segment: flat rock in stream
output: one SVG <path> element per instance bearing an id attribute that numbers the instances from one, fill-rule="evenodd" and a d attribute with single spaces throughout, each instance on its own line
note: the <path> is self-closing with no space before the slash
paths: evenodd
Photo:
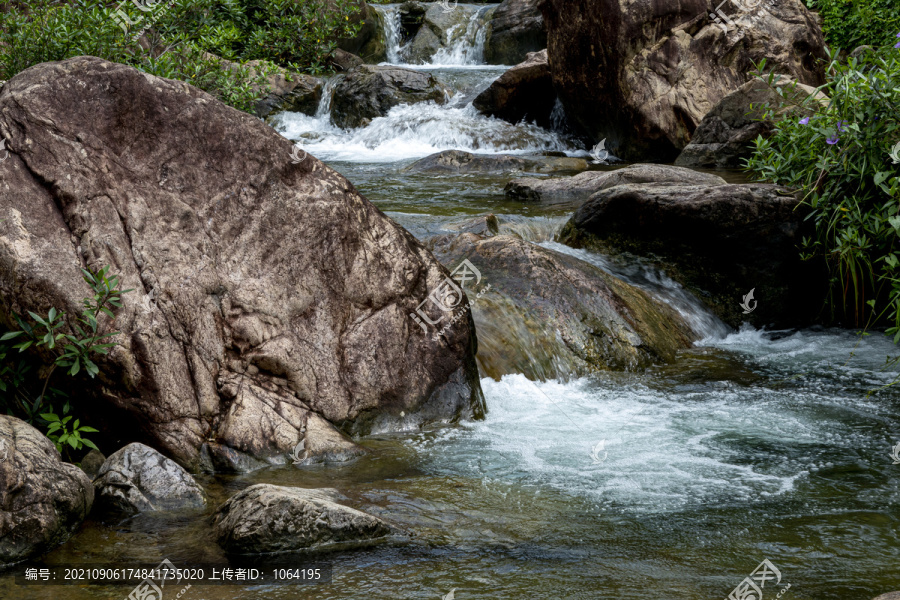
<path id="1" fill-rule="evenodd" d="M 410 172 L 433 173 L 492 173 L 525 172 L 543 173 L 584 171 L 588 166 L 586 159 L 566 157 L 552 157 L 540 158 L 509 155 L 481 155 L 458 150 L 448 150 L 425 157 L 406 167 L 403 171 Z"/>
<path id="2" fill-rule="evenodd" d="M 109 512 L 124 514 L 203 507 L 206 502 L 204 492 L 189 473 L 176 463 L 144 444 L 132 443 L 112 454 L 103 464 L 94 483 L 98 507 Z"/>
<path id="3" fill-rule="evenodd" d="M 477 357 L 482 374 L 498 379 L 507 374 L 523 373 L 530 379 L 568 378 L 606 370 L 636 370 L 658 362 L 671 361 L 678 350 L 688 347 L 696 337 L 682 317 L 668 305 L 583 260 L 506 235 L 485 238 L 469 233 L 437 236 L 428 241 L 435 254 L 450 268 L 455 268 L 466 258 L 477 270 L 479 276 L 469 280 L 465 289 L 478 333 L 479 348 Z M 436 336 L 453 317 L 449 314 L 431 328 Z"/>
<path id="4" fill-rule="evenodd" d="M 94 490 L 88 477 L 75 465 L 63 462 L 53 442 L 32 426 L 12 416 L 0 415 L 0 565 L 13 564 L 42 554 L 69 539 L 88 515 L 94 500 Z"/>
<path id="5" fill-rule="evenodd" d="M 234 495 L 217 510 L 214 527 L 219 544 L 229 554 L 255 554 L 288 552 L 339 544 L 342 548 L 383 538 L 393 532 L 392 528 L 379 518 L 338 503 L 344 497 L 335 489 L 309 489 L 263 484 L 255 484 Z"/>
<path id="6" fill-rule="evenodd" d="M 719 176 L 695 171 L 688 168 L 653 164 L 637 164 L 610 171 L 587 171 L 570 177 L 549 179 L 529 178 L 518 178 L 511 181 L 505 187 L 506 195 L 514 200 L 525 202 L 582 202 L 598 191 L 626 183 L 649 183 L 691 185 L 725 185 L 726 181 Z"/>

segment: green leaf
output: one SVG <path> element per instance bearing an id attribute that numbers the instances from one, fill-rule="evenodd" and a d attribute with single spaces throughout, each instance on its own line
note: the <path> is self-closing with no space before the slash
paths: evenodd
<path id="1" fill-rule="evenodd" d="M 82 432 L 93 433 L 97 433 L 100 431 L 90 426 L 84 426 L 80 428 L 81 433 Z"/>
<path id="2" fill-rule="evenodd" d="M 5 341 L 16 338 L 24 333 L 23 331 L 11 331 L 4 334 L 0 337 L 0 341 Z"/>
<path id="3" fill-rule="evenodd" d="M 59 417 L 56 415 L 52 413 L 42 413 L 44 414 L 40 414 L 40 417 L 47 421 L 54 422 L 59 421 Z"/>
<path id="4" fill-rule="evenodd" d="M 82 438 L 82 443 L 86 446 L 98 451 L 99 453 L 99 448 L 91 441 L 87 439 Z"/>

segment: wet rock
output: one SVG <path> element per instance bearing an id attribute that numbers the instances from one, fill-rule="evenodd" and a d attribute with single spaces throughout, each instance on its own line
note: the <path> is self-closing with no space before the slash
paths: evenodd
<path id="1" fill-rule="evenodd" d="M 439 37 L 428 27 L 424 26 L 420 28 L 410 44 L 405 50 L 404 55 L 409 64 L 424 64 L 429 63 L 431 59 L 443 46 Z"/>
<path id="2" fill-rule="evenodd" d="M 63 462 L 53 442 L 32 426 L 14 417 L 0 414 L 0 565 L 8 565 L 39 556 L 69 539 L 89 514 L 94 498 L 94 490 L 88 477 L 76 466 Z"/>
<path id="3" fill-rule="evenodd" d="M 401 104 L 410 104 L 429 101 L 441 104 L 446 102 L 448 90 L 429 73 L 390 66 L 363 65 L 352 70 L 334 87 L 331 109 L 331 117 L 334 124 L 343 128 L 365 127 L 375 118 L 386 115 L 390 109 Z"/>
<path id="4" fill-rule="evenodd" d="M 503 0 L 494 12 L 491 20 L 485 42 L 485 59 L 488 64 L 514 65 L 526 60 L 528 53 L 541 51 L 547 47 L 547 34 L 543 18 L 538 7 L 539 0 Z"/>
<path id="5" fill-rule="evenodd" d="M 94 483 L 98 508 L 104 511 L 129 515 L 144 512 L 203 507 L 206 502 L 204 492 L 189 473 L 176 463 L 149 447 L 139 443 L 132 443 L 112 454 L 103 464 Z"/>
<path id="6" fill-rule="evenodd" d="M 547 0 L 540 5 L 548 30 L 548 43 L 554 86 L 570 120 L 594 142 L 607 139 L 607 151 L 628 161 L 672 162 L 686 145 L 703 117 L 721 100 L 749 80 L 757 64 L 766 58 L 766 67 L 810 86 L 824 84 L 825 47 L 819 23 L 801 0 L 780 0 L 744 10 L 730 2 L 724 9 L 734 25 L 718 25 L 707 15 L 711 8 L 709 0 L 686 0 L 676 3 L 647 0 L 588 0 L 576 3 L 565 0 Z"/>
<path id="7" fill-rule="evenodd" d="M 337 545 L 343 548 L 383 538 L 392 532 L 391 528 L 381 519 L 338 503 L 343 497 L 334 489 L 305 489 L 256 483 L 231 497 L 217 510 L 214 525 L 219 544 L 229 554 L 256 554 L 286 552 Z"/>
<path id="8" fill-rule="evenodd" d="M 480 279 L 470 281 L 465 289 L 478 334 L 478 361 L 482 374 L 498 379 L 506 374 L 522 373 L 530 379 L 570 378 L 607 370 L 636 370 L 654 363 L 671 361 L 678 350 L 689 346 L 695 337 L 687 324 L 670 306 L 583 260 L 506 235 L 484 238 L 468 233 L 460 235 L 447 234 L 428 241 L 436 254 L 451 270 L 466 259 L 480 272 Z M 445 320 L 432 327 L 439 336 Z"/>
<path id="9" fill-rule="evenodd" d="M 578 209 L 559 235 L 559 241 L 577 248 L 587 247 L 610 253 L 627 252 L 652 259 L 671 277 L 701 298 L 723 321 L 735 327 L 746 321 L 756 326 L 773 324 L 779 327 L 803 326 L 815 322 L 824 300 L 826 278 L 817 263 L 805 263 L 800 260 L 798 247 L 808 226 L 803 223 L 804 212 L 795 210 L 799 200 L 778 186 L 756 184 L 750 185 L 689 186 L 648 184 L 627 184 L 599 191 Z M 747 306 L 754 309 L 747 315 L 740 304 L 751 289 L 756 291 Z"/>
<path id="10" fill-rule="evenodd" d="M 420 14 L 413 8 L 405 14 L 401 7 L 401 22 L 415 18 L 415 24 L 404 25 L 407 32 L 415 31 L 404 51 L 405 60 L 412 64 L 424 64 L 431 63 L 438 52 L 442 50 L 449 51 L 461 40 L 466 37 L 468 30 L 474 18 L 480 20 L 484 18 L 481 7 L 467 4 L 451 5 L 451 10 L 447 10 L 441 3 L 436 2 L 420 5 L 426 12 Z"/>
<path id="11" fill-rule="evenodd" d="M 0 134 L 9 150 L 0 181 L 0 299 L 5 313 L 46 313 L 50 306 L 76 315 L 91 291 L 81 277 L 80 267 L 112 265 L 127 293 L 113 323 L 105 317 L 100 331 L 120 331 L 116 347 L 99 361 L 104 383 L 75 381 L 72 389 L 100 408 L 98 428 L 114 431 L 125 442 L 144 440 L 192 471 L 200 468 L 203 445 L 210 441 L 257 460 L 285 464 L 311 414 L 329 423 L 324 445 L 342 430 L 356 434 L 390 430 L 412 414 L 422 423 L 445 423 L 483 413 L 483 402 L 474 358 L 475 334 L 467 321 L 460 321 L 444 341 L 434 342 L 409 316 L 448 273 L 420 243 L 361 196 L 347 180 L 311 156 L 295 164 L 290 143 L 257 118 L 233 110 L 193 87 L 90 56 L 34 66 L 17 75 L 0 90 Z M 306 434 L 306 447 L 317 447 L 312 428 Z M 140 142 L 152 130 L 152 143 Z"/>
<path id="12" fill-rule="evenodd" d="M 527 178 L 514 179 L 506 185 L 505 192 L 511 199 L 524 202 L 579 203 L 586 201 L 591 195 L 601 190 L 628 183 L 659 183 L 685 185 L 725 185 L 725 180 L 715 175 L 697 172 L 687 168 L 652 164 L 636 164 L 611 171 L 587 171 L 570 177 L 549 179 Z"/>
<path id="13" fill-rule="evenodd" d="M 588 165 L 586 160 L 578 158 L 558 157 L 537 158 L 506 155 L 480 155 L 458 150 L 448 150 L 428 156 L 406 167 L 403 171 L 412 172 L 437 173 L 485 173 L 522 172 L 571 172 L 585 170 Z"/>
<path id="14" fill-rule="evenodd" d="M 331 60 L 335 67 L 340 71 L 349 71 L 365 63 L 360 57 L 359 57 L 351 53 L 338 49 L 333 54 Z"/>
<path id="15" fill-rule="evenodd" d="M 767 137 L 775 128 L 775 119 L 762 119 L 768 105 L 775 110 L 776 121 L 792 113 L 800 116 L 812 114 L 818 106 L 810 105 L 810 110 L 796 106 L 814 94 L 819 101 L 827 104 L 828 98 L 822 92 L 816 92 L 815 88 L 794 82 L 787 77 L 777 78 L 771 87 L 766 81 L 758 79 L 751 80 L 724 98 L 708 113 L 704 116 L 688 144 L 677 158 L 675 164 L 688 167 L 741 168 L 753 152 L 753 141 L 759 136 Z M 773 87 L 782 89 L 782 97 Z"/>
<path id="16" fill-rule="evenodd" d="M 500 118 L 513 123 L 518 123 L 524 120 L 534 122 L 545 127 L 549 126 L 556 98 L 549 67 L 547 50 L 536 53 L 529 53 L 525 62 L 519 64 L 504 73 L 485 90 L 474 99 L 473 105 L 483 114 Z"/>
<path id="17" fill-rule="evenodd" d="M 360 10 L 351 17 L 351 23 L 361 24 L 360 28 L 355 37 L 340 39 L 336 42 L 339 49 L 358 56 L 367 63 L 378 63 L 386 60 L 386 41 L 384 33 L 384 25 L 378 13 L 363 0 L 356 0 Z"/>
<path id="18" fill-rule="evenodd" d="M 451 223 L 444 225 L 443 229 L 459 233 L 472 233 L 484 237 L 490 237 L 499 234 L 499 221 L 496 216 L 492 214 L 488 214 L 458 222 Z"/>
<path id="19" fill-rule="evenodd" d="M 254 114 L 262 118 L 277 112 L 286 111 L 299 112 L 309 115 L 314 115 L 322 96 L 324 81 L 316 77 L 289 71 L 267 61 L 256 60 L 247 62 L 244 66 L 248 67 L 251 80 L 255 79 L 260 72 L 267 73 L 266 79 L 267 87 L 264 91 L 254 83 L 253 88 L 260 95 L 254 106 Z M 226 69 L 239 69 L 239 64 L 216 57 Z"/>
<path id="20" fill-rule="evenodd" d="M 92 449 L 81 461 L 80 467 L 90 479 L 94 479 L 98 474 L 102 466 L 106 460 L 106 458 L 100 451 Z"/>
<path id="21" fill-rule="evenodd" d="M 872 600 L 900 600 L 900 591 L 896 591 L 880 595 Z"/>

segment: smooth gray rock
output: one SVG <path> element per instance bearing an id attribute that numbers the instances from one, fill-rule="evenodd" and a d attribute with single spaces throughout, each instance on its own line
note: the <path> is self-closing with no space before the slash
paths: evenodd
<path id="1" fill-rule="evenodd" d="M 179 465 L 148 446 L 138 443 L 131 443 L 111 455 L 102 466 L 94 483 L 98 504 L 103 510 L 125 514 L 202 507 L 206 504 L 205 494 L 190 474 Z"/>
<path id="2" fill-rule="evenodd" d="M 723 185 L 727 182 L 720 177 L 712 174 L 702 173 L 681 167 L 652 164 L 636 164 L 610 171 L 587 171 L 570 177 L 546 179 L 532 178 L 518 178 L 511 181 L 505 187 L 506 194 L 512 199 L 523 202 L 578 203 L 586 201 L 591 195 L 601 190 L 628 183 L 650 183 L 692 185 Z"/>
<path id="3" fill-rule="evenodd" d="M 107 457 L 97 450 L 92 449 L 81 461 L 80 467 L 90 479 L 94 479 L 98 474 Z"/>
<path id="4" fill-rule="evenodd" d="M 54 444 L 38 430 L 15 417 L 0 414 L 0 565 L 13 564 L 42 554 L 69 539 L 88 515 L 94 500 L 94 490 L 87 475 L 74 465 L 63 462 Z"/>
<path id="5" fill-rule="evenodd" d="M 308 489 L 262 484 L 255 484 L 234 495 L 217 510 L 214 527 L 219 544 L 229 554 L 254 554 L 286 552 L 339 544 L 343 547 L 383 538 L 392 532 L 391 527 L 379 518 L 338 503 L 342 496 L 334 489 Z"/>

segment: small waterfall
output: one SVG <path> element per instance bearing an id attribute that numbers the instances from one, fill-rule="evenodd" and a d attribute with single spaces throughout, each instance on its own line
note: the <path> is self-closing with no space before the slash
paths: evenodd
<path id="1" fill-rule="evenodd" d="M 385 30 L 385 38 L 387 62 L 391 64 L 401 64 L 401 52 L 402 48 L 401 43 L 402 38 L 401 29 L 401 18 L 399 10 L 399 5 L 370 5 L 381 15 Z"/>
<path id="2" fill-rule="evenodd" d="M 700 339 L 721 339 L 733 331 L 708 309 L 702 302 L 676 282 L 654 267 L 636 262 L 621 264 L 612 261 L 603 255 L 571 247 L 555 242 L 543 242 L 540 246 L 573 256 L 600 268 L 631 285 L 642 289 L 661 301 L 673 307 L 682 317 Z"/>
<path id="3" fill-rule="evenodd" d="M 486 6 L 473 11 L 462 35 L 456 35 L 456 31 L 462 28 L 462 24 L 449 31 L 448 37 L 451 41 L 448 47 L 441 48 L 432 59 L 432 65 L 479 65 L 484 63 L 484 47 L 487 29 L 484 15 L 492 7 Z"/>
<path id="4" fill-rule="evenodd" d="M 333 95 L 333 89 L 342 78 L 343 80 L 343 75 L 336 75 L 327 81 L 323 88 L 322 95 L 314 117 L 316 119 L 321 119 L 330 115 L 330 111 Z"/>

